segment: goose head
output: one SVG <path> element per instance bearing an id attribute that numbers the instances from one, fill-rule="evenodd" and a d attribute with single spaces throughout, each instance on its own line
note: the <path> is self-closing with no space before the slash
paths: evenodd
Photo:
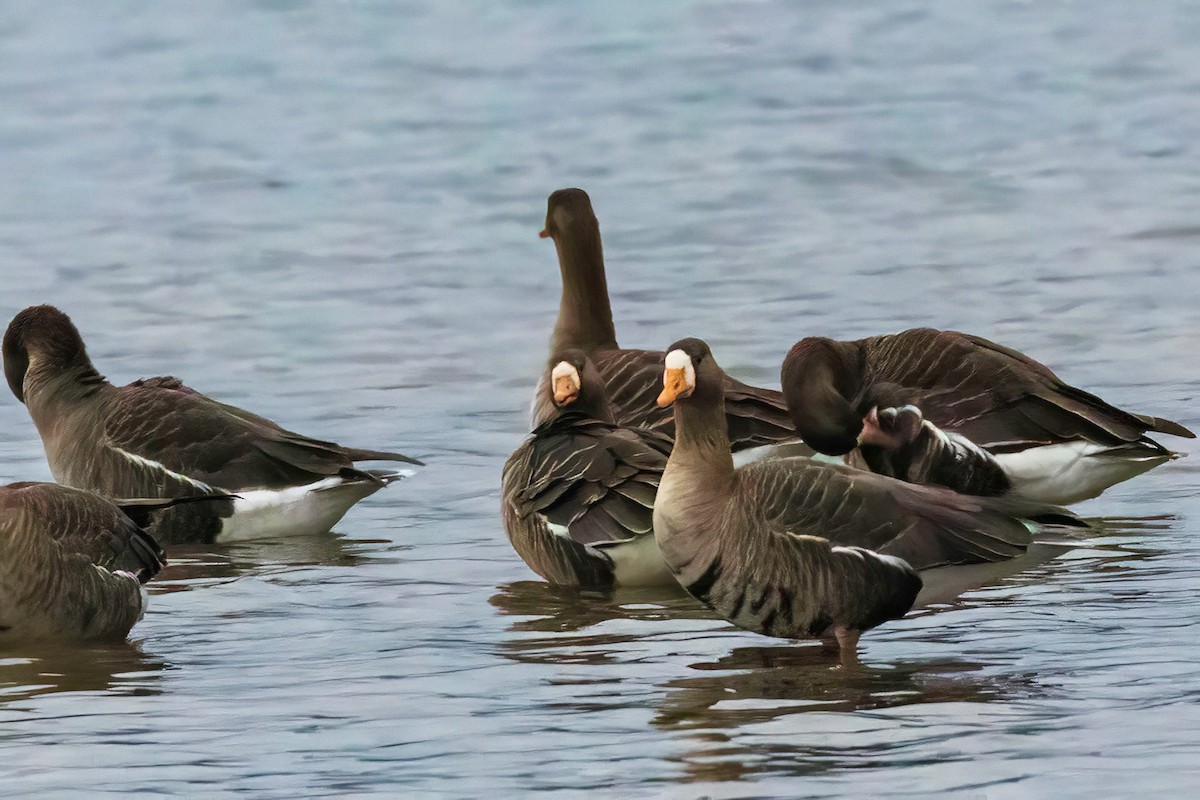
<path id="1" fill-rule="evenodd" d="M 857 448 L 863 428 L 865 411 L 855 400 L 860 393 L 861 366 L 841 343 L 821 337 L 811 337 L 794 344 L 784 361 L 781 370 L 781 384 L 788 410 L 796 430 L 807 444 L 819 452 L 830 456 L 842 456 Z"/>
<path id="2" fill-rule="evenodd" d="M 558 352 L 551 358 L 546 386 L 554 407 L 560 410 L 569 408 L 597 419 L 612 420 L 612 415 L 602 377 L 598 370 L 584 352 L 578 349 L 566 349 Z"/>
<path id="3" fill-rule="evenodd" d="M 677 342 L 668 349 L 664 362 L 663 390 L 657 399 L 657 406 L 664 408 L 678 401 L 686 401 L 694 404 L 709 405 L 723 396 L 723 373 L 715 360 L 707 343 L 698 338 L 687 338 Z"/>
<path id="4" fill-rule="evenodd" d="M 91 367 L 84 344 L 76 327 L 65 313 L 50 305 L 28 307 L 14 317 L 4 334 L 2 347 L 5 376 L 11 389 L 18 400 L 25 403 L 25 377 L 31 371 L 52 374 L 75 366 Z"/>
<path id="5" fill-rule="evenodd" d="M 598 223 L 588 195 L 584 190 L 576 188 L 565 188 L 552 192 L 547 200 L 547 214 L 544 228 L 538 235 L 543 238 L 552 238 L 557 242 L 564 238 L 578 238 L 584 236 L 598 239 Z"/>

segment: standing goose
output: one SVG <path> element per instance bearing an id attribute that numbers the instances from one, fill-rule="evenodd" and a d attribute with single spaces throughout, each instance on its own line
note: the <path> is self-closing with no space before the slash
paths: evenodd
<path id="1" fill-rule="evenodd" d="M 507 461 L 502 474 L 502 513 L 506 532 L 519 555 L 537 573 L 553 584 L 603 588 L 613 585 L 673 585 L 675 581 L 659 554 L 652 532 L 652 511 L 655 494 L 671 448 L 670 437 L 655 431 L 616 424 L 599 372 L 582 351 L 566 349 L 555 356 L 539 387 L 551 410 Z"/>
<path id="2" fill-rule="evenodd" d="M 876 406 L 871 396 L 882 388 L 893 405 L 912 404 L 932 424 L 986 449 L 1000 467 L 1012 493 L 1034 500 L 1065 504 L 1097 496 L 1107 488 L 1178 456 L 1145 435 L 1150 431 L 1194 439 L 1193 432 L 1173 421 L 1123 411 L 1086 392 L 1064 383 L 1048 367 L 1019 352 L 976 336 L 950 331 L 916 329 L 851 342 L 811 336 L 793 345 L 782 366 L 783 391 L 798 433 L 817 451 L 830 455 L 846 455 L 859 444 L 865 420 Z"/>
<path id="3" fill-rule="evenodd" d="M 111 497 L 171 497 L 237 493 L 228 502 L 191 504 L 159 516 L 151 530 L 163 543 L 204 542 L 322 532 L 333 526 L 353 504 L 409 472 L 356 468 L 354 461 L 381 460 L 421 463 L 398 453 L 348 448 L 295 434 L 262 417 L 212 399 L 169 377 L 151 378 L 120 387 L 110 384 L 92 365 L 79 332 L 65 313 L 45 305 L 24 309 L 11 322 L 3 338 L 4 371 L 12 392 L 27 406 L 42 439 L 51 471 L 58 482 Z"/>
<path id="4" fill-rule="evenodd" d="M 599 226 L 587 194 L 579 188 L 558 189 L 549 196 L 546 222 L 540 236 L 553 239 L 557 252 L 562 282 L 560 309 L 551 340 L 551 353 L 570 348 L 582 350 L 594 363 L 602 377 L 618 421 L 629 426 L 654 428 L 670 435 L 673 427 L 672 415 L 656 406 L 663 353 L 655 351 L 624 349 L 617 344 L 606 280 Z M 781 393 L 754 387 L 726 377 L 724 386 L 731 441 L 737 450 L 796 439 Z M 548 395 L 539 389 L 534 399 L 534 420 L 549 415 Z"/>
<path id="5" fill-rule="evenodd" d="M 787 638 L 819 638 L 837 642 L 846 661 L 854 660 L 859 633 L 910 611 L 922 590 L 924 577 L 929 577 L 921 603 L 942 598 L 946 585 L 962 592 L 965 572 L 985 580 L 1027 552 L 1038 526 L 1024 518 L 1034 514 L 1045 521 L 1081 525 L 1060 508 L 1006 498 L 983 498 L 959 494 L 943 488 L 911 484 L 845 466 L 821 464 L 803 457 L 765 458 L 735 470 L 724 425 L 721 370 L 704 341 L 688 338 L 673 345 L 667 353 L 660 405 L 675 405 L 676 440 L 655 501 L 654 528 L 660 551 L 679 582 L 688 592 L 735 625 L 760 633 Z"/>
<path id="6" fill-rule="evenodd" d="M 0 487 L 0 642 L 29 638 L 65 638 L 76 639 L 123 638 L 144 613 L 147 596 L 142 588 L 165 564 L 164 553 L 152 537 L 133 519 L 144 520 L 148 511 L 173 504 L 172 500 L 133 504 L 127 510 L 93 493 L 54 484 L 25 482 Z"/>

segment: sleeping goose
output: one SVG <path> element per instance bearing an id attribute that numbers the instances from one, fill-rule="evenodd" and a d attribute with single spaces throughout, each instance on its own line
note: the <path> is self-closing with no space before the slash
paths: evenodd
<path id="1" fill-rule="evenodd" d="M 174 504 L 174 500 L 134 503 L 126 510 L 93 493 L 54 484 L 24 482 L 0 487 L 0 642 L 20 638 L 123 638 L 144 613 L 147 598 L 142 587 L 165 565 L 164 555 L 158 544 L 134 519 L 143 524 L 148 511 Z"/>
<path id="2" fill-rule="evenodd" d="M 865 417 L 876 407 L 869 395 L 884 385 L 893 405 L 912 404 L 925 419 L 946 433 L 962 437 L 989 452 L 1001 468 L 1012 493 L 1031 499 L 1064 505 L 1094 497 L 1111 486 L 1178 456 L 1147 436 L 1148 431 L 1192 438 L 1195 434 L 1173 421 L 1122 411 L 1094 395 L 1064 383 L 1046 366 L 1019 352 L 976 336 L 950 331 L 917 329 L 853 341 L 837 341 L 822 337 L 803 338 L 790 349 L 782 368 L 783 391 L 798 433 L 817 451 L 830 455 L 846 455 L 858 445 Z"/>
<path id="3" fill-rule="evenodd" d="M 262 417 L 212 399 L 169 377 L 145 379 L 121 387 L 110 384 L 92 365 L 79 332 L 66 314 L 49 305 L 25 308 L 11 322 L 3 338 L 4 371 L 12 391 L 27 407 L 42 439 L 51 471 L 58 482 L 111 497 L 169 497 L 237 493 L 228 502 L 192 504 L 162 514 L 150 530 L 164 543 L 205 542 L 323 532 L 332 527 L 353 504 L 409 472 L 402 470 L 359 469 L 355 461 L 380 460 L 420 463 L 399 453 L 349 448 L 295 434 Z"/>
<path id="4" fill-rule="evenodd" d="M 1059 507 L 1006 498 L 984 498 L 960 494 L 940 487 L 915 485 L 846 466 L 819 463 L 803 457 L 767 457 L 735 470 L 724 423 L 722 373 L 705 342 L 687 338 L 672 346 L 666 356 L 660 406 L 674 405 L 677 437 L 656 497 L 653 519 L 655 536 L 664 559 L 684 589 L 735 625 L 760 633 L 785 638 L 821 638 L 840 647 L 844 661 L 853 662 L 860 632 L 907 613 L 915 603 L 945 599 L 943 582 L 962 592 L 962 569 L 985 581 L 1025 554 L 1040 529 L 1029 516 L 1065 525 L 1082 525 Z"/>
<path id="5" fill-rule="evenodd" d="M 636 427 L 652 427 L 671 435 L 673 423 L 671 415 L 655 406 L 663 356 L 662 352 L 621 348 L 617 343 L 607 287 L 599 227 L 587 193 L 579 188 L 558 189 L 549 196 L 546 222 L 540 236 L 553 239 L 557 252 L 562 282 L 560 309 L 551 340 L 551 353 L 570 348 L 582 350 L 594 363 L 602 377 L 619 423 Z M 736 450 L 796 439 L 781 393 L 754 387 L 726 377 L 725 390 L 731 439 Z M 540 389 L 535 396 L 533 418 L 538 419 L 549 414 L 548 395 Z"/>
<path id="6" fill-rule="evenodd" d="M 670 437 L 655 431 L 616 424 L 599 371 L 581 350 L 566 349 L 554 356 L 540 387 L 551 410 L 505 464 L 502 477 L 502 514 L 507 534 L 514 548 L 531 569 L 553 584 L 604 588 L 613 585 L 673 585 L 675 581 L 659 554 L 652 532 L 652 508 L 656 491 L 671 448 Z"/>

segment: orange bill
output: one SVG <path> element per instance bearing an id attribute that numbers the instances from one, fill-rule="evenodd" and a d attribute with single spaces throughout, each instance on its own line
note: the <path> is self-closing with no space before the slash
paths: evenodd
<path id="1" fill-rule="evenodd" d="M 682 368 L 667 368 L 664 373 L 664 388 L 657 400 L 658 407 L 663 408 L 670 405 L 681 396 L 686 396 L 687 384 L 686 370 Z"/>

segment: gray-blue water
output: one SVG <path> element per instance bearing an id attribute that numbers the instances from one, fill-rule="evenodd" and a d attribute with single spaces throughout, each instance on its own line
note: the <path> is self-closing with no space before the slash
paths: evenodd
<path id="1" fill-rule="evenodd" d="M 675 593 L 587 597 L 538 583 L 506 543 L 497 510 L 500 465 L 520 440 L 559 296 L 554 247 L 538 238 L 549 191 L 574 184 L 590 191 L 601 222 L 621 343 L 658 349 L 687 334 L 706 337 L 729 372 L 771 386 L 788 345 L 808 333 L 852 337 L 922 325 L 964 329 L 1019 347 L 1115 403 L 1200 426 L 1200 7 L 1188 2 L 671 3 L 127 2 L 6 2 L 0 24 L 0 322 L 31 303 L 54 302 L 74 317 L 99 368 L 117 382 L 163 373 L 311 435 L 414 453 L 430 466 L 356 507 L 329 537 L 177 551 L 129 645 L 9 653 L 0 658 L 0 794 L 44 797 L 163 792 L 175 796 L 478 796 L 765 797 L 959 794 L 976 797 L 1182 795 L 1200 781 L 1200 455 L 1171 463 L 1078 508 L 1112 520 L 1086 549 L 968 597 L 955 609 L 888 624 L 863 637 L 863 671 L 842 673 L 813 650 L 737 631 Z M 22 405 L 0 398 L 0 481 L 50 478 L 37 436 Z"/>

